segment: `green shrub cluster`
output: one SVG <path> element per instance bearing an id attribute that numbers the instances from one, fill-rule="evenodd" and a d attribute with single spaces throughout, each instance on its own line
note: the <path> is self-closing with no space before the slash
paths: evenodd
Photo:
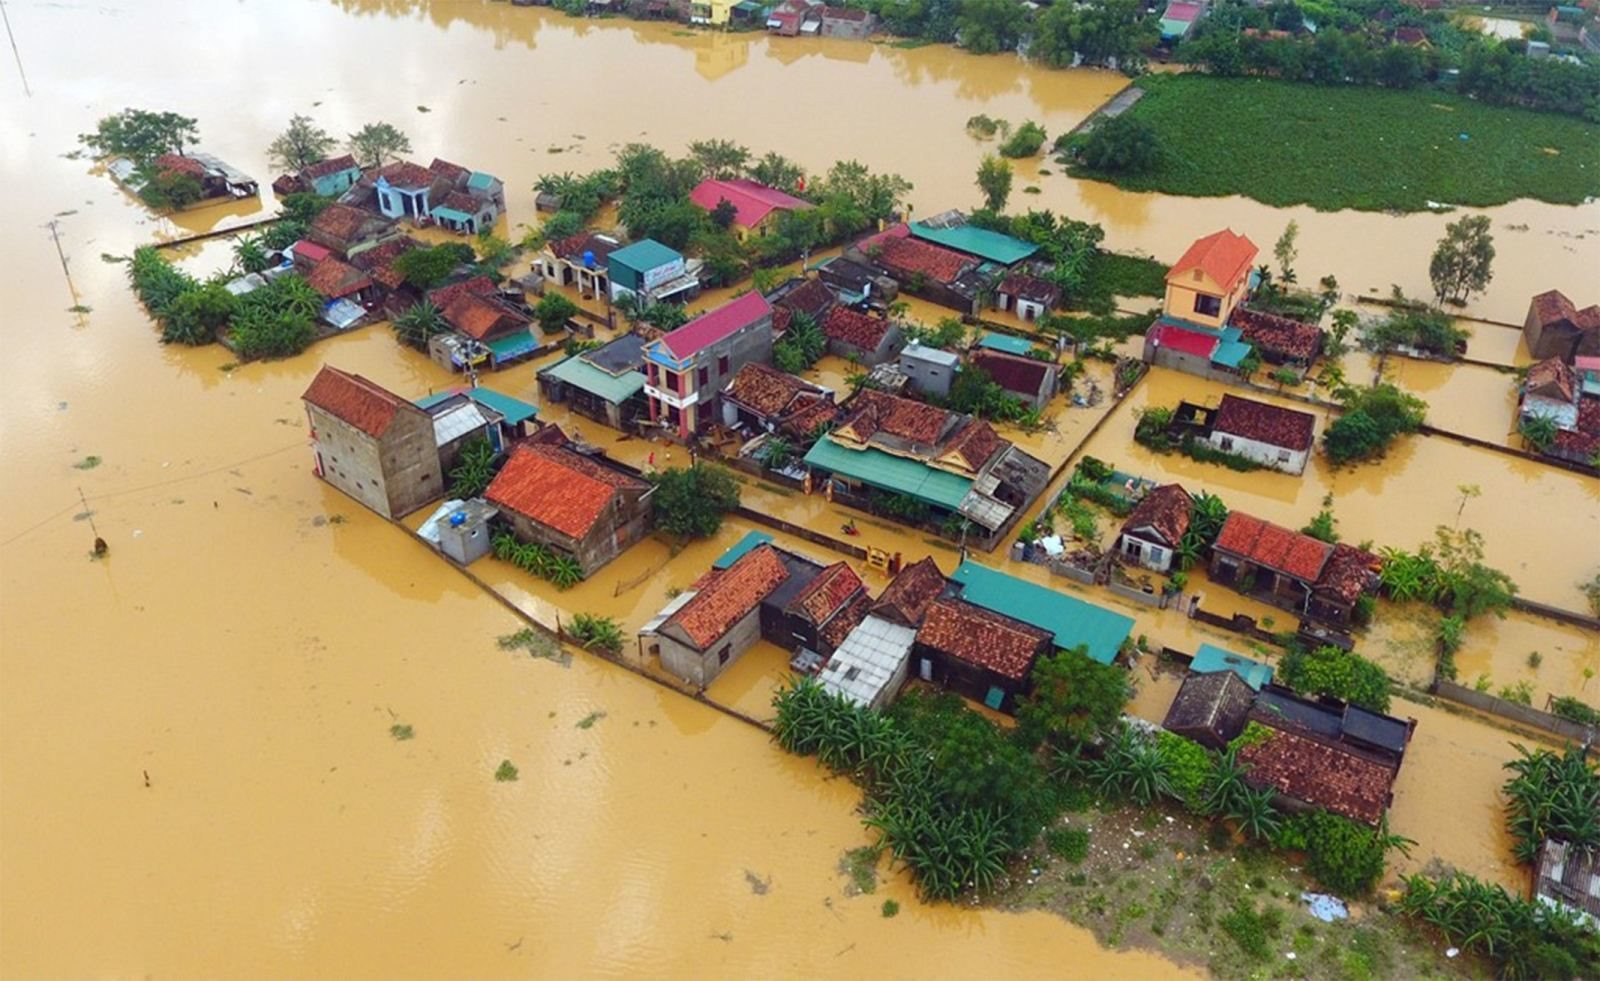
<path id="1" fill-rule="evenodd" d="M 525 571 L 549 581 L 560 589 L 566 589 L 575 585 L 583 579 L 582 568 L 576 559 L 567 555 L 560 554 L 541 544 L 519 542 L 511 532 L 500 532 L 493 537 L 491 547 L 496 558 L 510 562 Z"/>

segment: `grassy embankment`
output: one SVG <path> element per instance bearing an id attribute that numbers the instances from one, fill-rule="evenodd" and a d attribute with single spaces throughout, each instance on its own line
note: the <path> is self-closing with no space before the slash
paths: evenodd
<path id="1" fill-rule="evenodd" d="M 1309 204 L 1320 210 L 1424 210 L 1430 201 L 1467 206 L 1491 206 L 1526 197 L 1561 204 L 1577 204 L 1600 193 L 1600 126 L 1567 116 L 1488 106 L 1436 89 L 1390 90 L 1367 87 L 1328 87 L 1251 78 L 1224 78 L 1195 75 L 1157 75 L 1138 80 L 1147 93 L 1129 112 L 1156 128 L 1164 151 L 1162 164 L 1152 173 L 1135 176 L 1094 174 L 1074 166 L 1073 175 L 1108 180 L 1126 189 L 1194 196 L 1244 195 L 1274 206 Z"/>

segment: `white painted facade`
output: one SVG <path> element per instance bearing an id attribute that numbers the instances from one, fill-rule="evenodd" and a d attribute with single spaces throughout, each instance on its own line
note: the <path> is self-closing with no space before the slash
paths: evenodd
<path id="1" fill-rule="evenodd" d="M 1215 430 L 1209 438 L 1210 444 L 1220 450 L 1237 454 L 1276 470 L 1297 475 L 1303 473 L 1309 454 L 1309 450 L 1293 450 Z"/>

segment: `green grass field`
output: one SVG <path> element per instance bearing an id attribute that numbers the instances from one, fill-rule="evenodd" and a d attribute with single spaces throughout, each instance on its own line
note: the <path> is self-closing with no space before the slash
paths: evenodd
<path id="1" fill-rule="evenodd" d="M 1424 210 L 1428 201 L 1486 207 L 1525 197 L 1571 205 L 1600 194 L 1600 127 L 1572 117 L 1488 106 L 1432 89 L 1396 91 L 1367 87 L 1327 87 L 1250 78 L 1223 78 L 1195 75 L 1161 75 L 1139 80 L 1147 93 L 1129 112 L 1157 128 L 1165 156 L 1159 170 L 1140 176 L 1101 175 L 1074 168 L 1073 175 L 1108 180 L 1124 188 L 1193 196 L 1244 195 L 1274 206 L 1309 204 L 1320 210 Z"/>

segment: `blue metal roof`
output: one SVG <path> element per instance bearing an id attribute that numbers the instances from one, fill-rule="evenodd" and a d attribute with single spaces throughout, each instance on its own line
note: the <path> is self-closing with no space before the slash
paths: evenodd
<path id="1" fill-rule="evenodd" d="M 746 553 L 761 545 L 770 543 L 774 540 L 772 535 L 762 532 L 753 530 L 748 532 L 737 542 L 712 563 L 712 568 L 720 570 L 726 569 Z"/>
<path id="2" fill-rule="evenodd" d="M 978 346 L 1007 353 L 1024 356 L 1028 355 L 1033 348 L 1033 344 L 1028 340 L 1004 334 L 991 332 L 985 334 L 979 342 Z"/>
<path id="3" fill-rule="evenodd" d="M 1194 656 L 1191 665 L 1191 671 L 1198 673 L 1212 673 L 1231 670 L 1236 674 L 1253 690 L 1258 691 L 1272 680 L 1274 670 L 1271 666 L 1209 644 L 1201 644 Z"/>
<path id="4" fill-rule="evenodd" d="M 414 400 L 413 404 L 422 409 L 427 409 L 459 393 L 466 395 L 475 402 L 499 412 L 508 424 L 515 425 L 535 416 L 540 412 L 537 406 L 520 400 L 506 394 L 482 387 L 463 390 L 448 390 L 436 393 Z"/>
<path id="5" fill-rule="evenodd" d="M 1052 633 L 1057 647 L 1069 649 L 1084 645 L 1090 658 L 1102 664 L 1110 664 L 1134 627 L 1134 619 L 1063 593 L 1014 577 L 966 560 L 952 574 L 951 579 L 964 585 L 960 597 L 969 602 Z"/>
<path id="6" fill-rule="evenodd" d="M 629 268 L 641 273 L 682 259 L 681 254 L 663 244 L 651 239 L 644 239 L 609 253 L 608 263 L 615 263 L 619 262 Z"/>

